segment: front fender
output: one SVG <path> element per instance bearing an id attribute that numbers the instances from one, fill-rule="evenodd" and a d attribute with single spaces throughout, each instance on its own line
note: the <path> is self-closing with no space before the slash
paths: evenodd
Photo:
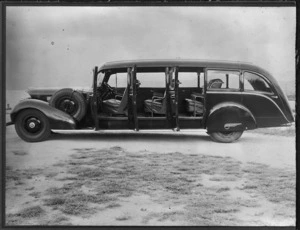
<path id="1" fill-rule="evenodd" d="M 40 111 L 46 115 L 49 120 L 51 129 L 75 129 L 76 127 L 76 123 L 72 117 L 68 114 L 61 111 L 55 108 L 50 106 L 47 102 L 35 99 L 25 99 L 20 102 L 15 106 L 10 115 L 11 117 L 11 121 L 14 123 L 19 112 L 20 112 L 25 109 L 35 109 Z"/>
<path id="2" fill-rule="evenodd" d="M 255 118 L 249 109 L 242 105 L 238 103 L 234 102 L 224 102 L 214 106 L 210 111 L 207 118 L 206 127 L 208 132 L 219 131 L 243 131 L 249 129 L 254 129 L 257 127 Z"/>

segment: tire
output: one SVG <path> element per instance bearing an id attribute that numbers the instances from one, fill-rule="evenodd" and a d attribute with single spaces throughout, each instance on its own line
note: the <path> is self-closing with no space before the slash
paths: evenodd
<path id="1" fill-rule="evenodd" d="M 15 123 L 15 128 L 17 133 L 19 137 L 25 141 L 30 142 L 37 142 L 45 140 L 48 138 L 51 132 L 48 118 L 41 112 L 39 110 L 33 109 L 27 109 L 22 111 L 17 115 Z"/>
<path id="2" fill-rule="evenodd" d="M 62 111 L 67 113 L 72 116 L 75 120 L 79 121 L 86 115 L 87 107 L 84 97 L 82 94 L 70 88 L 64 88 L 54 93 L 49 102 L 50 106 L 54 107 Z"/>
<path id="3" fill-rule="evenodd" d="M 243 132 L 244 131 L 229 132 L 231 131 L 227 131 L 223 132 L 213 132 L 209 133 L 209 134 L 212 139 L 213 140 L 217 142 L 228 143 L 229 143 L 233 142 L 237 140 L 242 136 Z"/>

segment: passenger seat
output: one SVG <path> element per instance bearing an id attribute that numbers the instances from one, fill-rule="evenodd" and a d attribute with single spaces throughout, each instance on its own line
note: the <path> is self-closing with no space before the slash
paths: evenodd
<path id="1" fill-rule="evenodd" d="M 204 95 L 200 93 L 196 92 L 193 92 L 191 95 L 191 99 L 187 98 L 185 99 L 186 103 L 186 110 L 188 113 L 192 113 L 194 115 L 192 116 L 201 115 L 203 114 L 203 109 L 204 105 L 203 103 Z"/>
<path id="2" fill-rule="evenodd" d="M 122 97 L 121 100 L 114 98 L 103 101 L 102 105 L 103 111 L 111 115 L 115 114 L 116 115 L 127 115 L 127 111 L 128 95 L 128 87 L 127 87 L 124 92 Z M 118 94 L 116 97 L 120 97 Z"/>
<path id="3" fill-rule="evenodd" d="M 148 99 L 144 101 L 144 111 L 149 113 L 153 116 L 154 112 L 156 114 L 166 114 L 166 92 L 164 92 L 164 94 L 156 92 L 153 92 L 153 94 L 152 99 Z"/>

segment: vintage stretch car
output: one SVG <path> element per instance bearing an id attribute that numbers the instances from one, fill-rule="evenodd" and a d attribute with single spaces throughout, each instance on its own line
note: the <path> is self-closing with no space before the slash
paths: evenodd
<path id="1" fill-rule="evenodd" d="M 172 129 L 178 131 L 182 129 L 205 129 L 214 141 L 223 142 L 232 142 L 240 138 L 244 131 L 257 128 L 288 125 L 295 120 L 285 95 L 274 78 L 266 71 L 261 68 L 247 63 L 174 59 L 176 60 L 144 60 L 113 62 L 105 63 L 101 68 L 95 67 L 93 71 L 93 85 L 91 90 L 80 90 L 65 88 L 59 90 L 43 89 L 33 89 L 28 91 L 31 97 L 22 101 L 16 105 L 11 113 L 11 124 L 15 124 L 16 131 L 23 140 L 31 142 L 46 140 L 51 133 L 51 130 L 62 129 L 93 129 L 97 130 L 122 129 Z"/>

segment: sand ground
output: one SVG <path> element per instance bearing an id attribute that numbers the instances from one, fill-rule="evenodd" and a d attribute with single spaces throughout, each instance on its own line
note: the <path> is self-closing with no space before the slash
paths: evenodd
<path id="1" fill-rule="evenodd" d="M 167 131 L 142 131 L 138 133 L 131 131 L 120 131 L 97 132 L 91 131 L 59 132 L 46 141 L 38 143 L 26 143 L 17 136 L 13 126 L 8 126 L 6 132 L 6 221 L 8 225 L 211 225 L 253 225 L 257 226 L 272 225 L 295 226 L 295 136 L 287 135 L 278 135 L 250 132 L 245 132 L 240 140 L 234 143 L 226 144 L 212 142 L 205 131 L 195 131 L 191 130 L 179 132 Z M 276 190 L 276 194 L 271 192 Z"/>

